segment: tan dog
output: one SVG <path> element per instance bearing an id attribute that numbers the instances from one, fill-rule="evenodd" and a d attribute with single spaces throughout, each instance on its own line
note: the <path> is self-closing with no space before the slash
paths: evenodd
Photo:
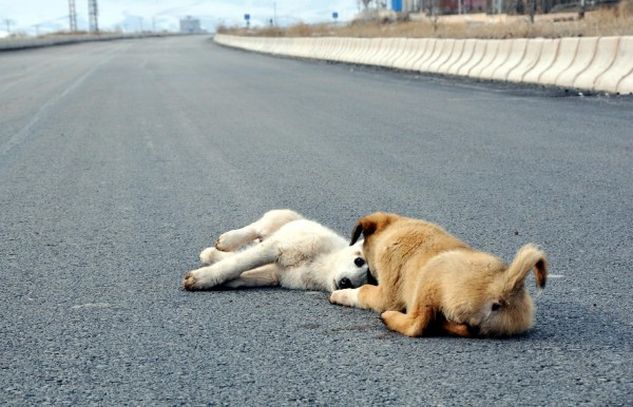
<path id="1" fill-rule="evenodd" d="M 547 261 L 544 253 L 532 244 L 527 244 L 520 249 L 509 267 L 493 255 L 475 250 L 434 224 L 393 214 L 377 212 L 359 220 L 352 235 L 352 245 L 364 234 L 363 250 L 370 269 L 379 282 L 377 286 L 364 285 L 359 288 L 333 291 L 329 300 L 333 303 L 369 309 L 382 313 L 381 318 L 388 328 L 409 336 L 421 336 L 429 333 L 436 328 L 459 336 L 505 336 L 521 333 L 532 327 L 534 322 L 534 305 L 523 283 L 527 275 L 534 268 L 537 287 L 545 287 L 547 272 Z"/>

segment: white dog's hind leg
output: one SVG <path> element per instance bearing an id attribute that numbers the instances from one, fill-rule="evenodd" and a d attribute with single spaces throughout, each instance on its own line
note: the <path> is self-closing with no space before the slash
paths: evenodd
<path id="1" fill-rule="evenodd" d="M 291 210 L 287 209 L 279 209 L 266 212 L 260 219 L 242 228 L 226 232 L 220 236 L 216 242 L 215 247 L 222 251 L 233 251 L 238 249 L 242 246 L 257 239 L 263 240 L 287 223 L 295 220 L 302 219 L 302 216 Z"/>
<path id="2" fill-rule="evenodd" d="M 271 264 L 247 271 L 241 274 L 239 278 L 228 281 L 221 286 L 231 288 L 256 287 L 275 286 L 279 285 L 279 279 L 277 274 L 280 269 L 277 264 Z"/>
<path id="3" fill-rule="evenodd" d="M 214 247 L 208 247 L 201 252 L 199 256 L 201 263 L 206 265 L 210 265 L 218 262 L 229 257 L 234 255 L 234 252 L 224 252 L 219 250 Z"/>
<path id="4" fill-rule="evenodd" d="M 276 262 L 279 252 L 275 244 L 271 242 L 263 242 L 226 258 L 210 266 L 200 268 L 192 271 L 186 274 L 183 281 L 184 288 L 189 290 L 204 289 L 211 288 L 224 283 L 229 280 L 238 278 L 243 272 L 272 263 Z"/>

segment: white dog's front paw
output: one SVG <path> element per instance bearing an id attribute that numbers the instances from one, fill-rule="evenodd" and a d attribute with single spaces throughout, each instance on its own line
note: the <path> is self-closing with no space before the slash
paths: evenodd
<path id="1" fill-rule="evenodd" d="M 240 248 L 243 243 L 245 238 L 241 232 L 237 230 L 233 230 L 224 233 L 218 238 L 215 244 L 215 248 L 221 251 L 234 251 Z"/>
<path id="2" fill-rule="evenodd" d="M 190 272 L 186 273 L 182 281 L 182 286 L 185 290 L 192 291 L 199 289 L 197 284 L 197 280 L 193 272 Z"/>
<path id="3" fill-rule="evenodd" d="M 210 265 L 215 263 L 219 261 L 224 257 L 220 251 L 214 247 L 210 247 L 205 249 L 200 253 L 199 257 L 202 264 Z"/>
<path id="4" fill-rule="evenodd" d="M 352 307 L 357 306 L 358 293 L 358 289 L 343 289 L 334 291 L 331 295 L 329 299 L 330 303 Z"/>

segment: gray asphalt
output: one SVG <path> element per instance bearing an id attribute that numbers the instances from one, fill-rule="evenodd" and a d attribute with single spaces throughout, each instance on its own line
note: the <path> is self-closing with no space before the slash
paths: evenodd
<path id="1" fill-rule="evenodd" d="M 86 44 L 0 54 L 0 405 L 287 405 L 631 405 L 633 390 L 633 99 L 566 96 L 562 93 L 403 74 L 349 66 L 277 58 L 218 47 L 204 36 Z M 475 246 L 510 260 L 522 244 L 535 241 L 549 253 L 552 277 L 537 301 L 537 325 L 528 335 L 503 340 L 438 337 L 409 339 L 387 331 L 372 312 L 329 305 L 326 294 L 278 289 L 189 293 L 178 289 L 182 274 L 197 266 L 197 253 L 224 231 L 250 222 L 270 208 L 291 207 L 347 235 L 359 216 L 378 209 L 434 220 Z"/>

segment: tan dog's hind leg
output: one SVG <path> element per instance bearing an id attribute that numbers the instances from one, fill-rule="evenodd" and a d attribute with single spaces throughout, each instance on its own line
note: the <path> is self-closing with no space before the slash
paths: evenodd
<path id="1" fill-rule="evenodd" d="M 434 312 L 431 307 L 420 307 L 416 311 L 405 314 L 398 311 L 386 311 L 381 314 L 381 319 L 389 329 L 400 333 L 407 336 L 414 337 L 422 336 L 433 318 Z"/>
<path id="2" fill-rule="evenodd" d="M 443 321 L 441 328 L 443 332 L 454 335 L 458 336 L 467 337 L 473 337 L 468 327 L 468 325 L 449 321 Z"/>

